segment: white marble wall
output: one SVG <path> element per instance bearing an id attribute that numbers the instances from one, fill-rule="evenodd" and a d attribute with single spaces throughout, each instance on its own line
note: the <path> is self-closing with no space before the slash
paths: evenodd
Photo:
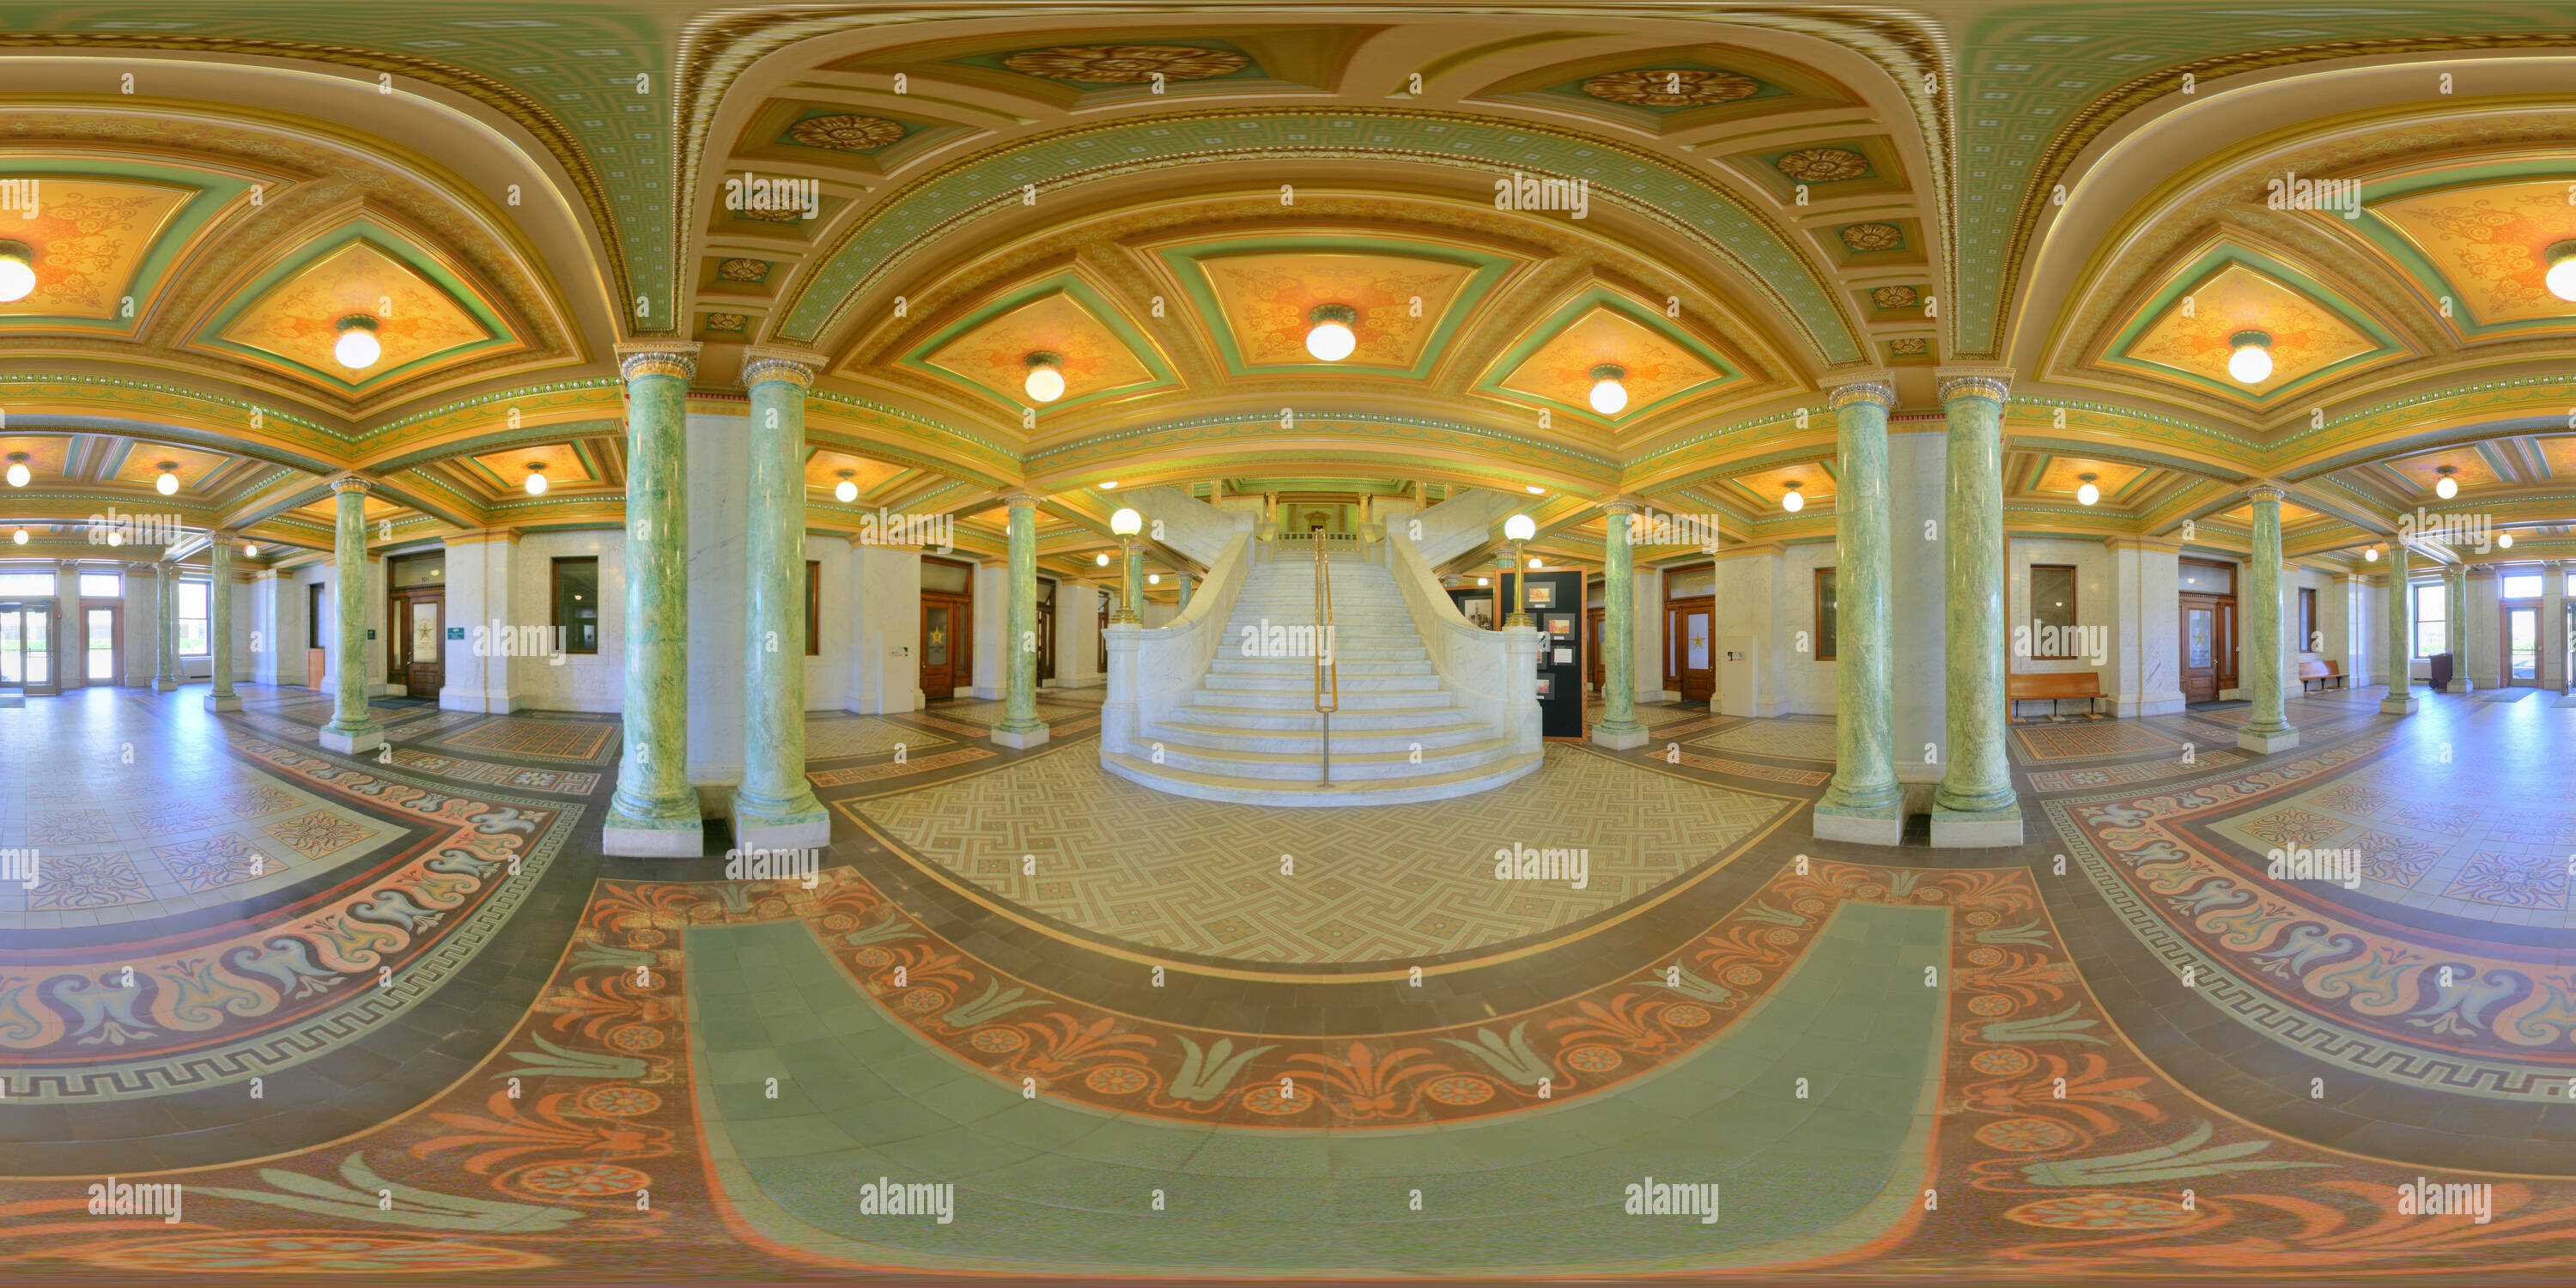
<path id="1" fill-rule="evenodd" d="M 2120 692 L 2111 653 L 2112 641 L 2128 634 L 2123 628 L 2138 617 L 2135 605 L 2120 599 L 2113 551 L 2095 539 L 2017 537 L 2007 539 L 2006 642 L 2010 674 L 2095 673 L 2106 696 Z M 2037 643 L 2035 612 L 2031 598 L 2033 565 L 2070 566 L 2076 570 L 2076 626 L 2102 628 L 2100 662 L 2089 653 L 2071 658 L 2043 658 L 2032 644 Z M 2036 713 L 2043 704 L 2031 703 L 2029 709 Z"/>
<path id="2" fill-rule="evenodd" d="M 2479 689 L 2498 687 L 2502 681 L 2502 649 L 2500 579 L 2489 570 L 2472 570 L 2466 581 L 2467 627 L 2461 669 Z"/>
<path id="3" fill-rule="evenodd" d="M 446 638 L 442 645 L 443 685 L 437 698 L 444 709 L 505 714 L 518 705 L 512 689 L 511 660 L 496 647 L 496 641 L 516 638 L 493 629 L 545 624 L 540 613 L 524 617 L 513 611 L 512 596 L 519 541 L 505 538 L 449 544 L 445 554 L 445 626 L 463 630 L 463 638 Z"/>
<path id="4" fill-rule="evenodd" d="M 506 659 L 507 687 L 514 708 L 564 711 L 615 712 L 622 708 L 624 694 L 626 543 L 623 528 L 602 528 L 527 534 L 509 558 L 507 603 L 485 609 L 486 619 L 496 611 L 509 626 L 543 626 L 551 640 L 554 561 L 559 558 L 592 557 L 598 560 L 600 609 L 599 649 L 595 654 L 566 654 L 558 667 L 549 657 L 525 656 Z M 691 621 L 693 651 L 702 628 L 694 602 Z M 740 644 L 736 638 L 730 652 L 738 657 Z"/>
<path id="5" fill-rule="evenodd" d="M 843 709 L 865 713 L 919 710 L 921 556 L 912 550 L 873 546 L 850 547 L 846 566 L 851 570 L 843 614 L 832 611 L 834 589 L 826 567 L 825 601 L 827 617 L 842 616 L 847 622 L 848 649 Z M 828 633 L 823 643 L 826 668 L 837 660 L 834 637 Z M 818 709 L 813 692 L 809 690 L 808 707 Z M 809 537 L 809 553 L 822 541 Z"/>

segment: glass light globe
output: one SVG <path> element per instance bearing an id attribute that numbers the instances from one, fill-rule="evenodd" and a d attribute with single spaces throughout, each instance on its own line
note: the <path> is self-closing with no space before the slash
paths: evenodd
<path id="1" fill-rule="evenodd" d="M 2510 549 L 2513 544 L 2513 538 L 2510 533 L 2498 534 L 2496 542 L 2499 548 Z"/>
<path id="2" fill-rule="evenodd" d="M 13 302 L 23 299 L 31 293 L 38 280 L 29 262 L 13 252 L 0 259 L 0 302 Z"/>
<path id="3" fill-rule="evenodd" d="M 20 527 L 13 534 L 12 540 L 14 544 L 21 545 L 27 544 L 30 538 L 26 528 Z"/>
<path id="4" fill-rule="evenodd" d="M 835 485 L 834 494 L 837 501 L 846 504 L 854 502 L 858 494 L 858 490 L 853 480 L 844 477 Z"/>
<path id="5" fill-rule="evenodd" d="M 1118 480 L 1109 480 L 1098 484 L 1099 490 L 1113 490 L 1119 486 Z"/>
<path id="6" fill-rule="evenodd" d="M 1530 556 L 1527 561 L 1528 567 L 1535 569 L 1544 567 L 1543 560 L 1537 556 Z"/>
<path id="7" fill-rule="evenodd" d="M 544 495 L 548 487 L 548 482 L 542 471 L 531 469 L 527 475 L 524 486 L 527 493 L 532 496 Z"/>
<path id="8" fill-rule="evenodd" d="M 165 496 L 174 495 L 180 484 L 173 471 L 163 471 L 157 478 L 155 482 L 155 488 L 158 493 Z"/>
<path id="9" fill-rule="evenodd" d="M 1052 367 L 1040 366 L 1030 368 L 1023 384 L 1030 397 L 1041 403 L 1051 402 L 1061 397 L 1065 391 L 1066 383 L 1061 372 Z"/>
<path id="10" fill-rule="evenodd" d="M 1133 536 L 1140 532 L 1142 527 L 1141 515 L 1135 509 L 1122 507 L 1112 515 L 1110 525 L 1114 534 L 1122 536 Z"/>
<path id="11" fill-rule="evenodd" d="M 1537 485 L 1525 485 L 1526 491 L 1533 495 L 1544 495 L 1546 490 L 1544 487 Z"/>
<path id="12" fill-rule="evenodd" d="M 1149 585 L 1159 585 L 1160 579 L 1159 574 L 1149 574 L 1146 579 Z"/>
<path id="13" fill-rule="evenodd" d="M 2366 561 L 2376 562 L 2380 557 L 2380 551 L 2375 547 L 2365 549 L 2365 557 Z"/>
<path id="14" fill-rule="evenodd" d="M 1628 396 L 1622 383 L 1616 380 L 1604 379 L 1594 383 L 1589 395 L 1590 406 L 1598 413 L 1605 416 L 1616 415 L 1624 409 L 1628 401 Z"/>
<path id="15" fill-rule="evenodd" d="M 112 547 L 122 546 L 123 540 L 121 532 L 111 529 L 107 538 L 107 544 Z"/>
<path id="16" fill-rule="evenodd" d="M 1507 519 L 1505 525 L 1505 534 L 1508 539 L 1515 541 L 1527 541 L 1535 536 L 1535 522 L 1531 517 L 1524 514 L 1514 514 Z"/>
<path id="17" fill-rule="evenodd" d="M 1477 577 L 1476 584 L 1481 587 L 1490 585 L 1490 578 L 1486 577 Z"/>
<path id="18" fill-rule="evenodd" d="M 2563 301 L 2576 302 L 2576 255 L 2560 260 L 2549 268 L 2544 278 L 2545 287 L 2555 296 Z M 12 296 L 0 295 L 0 298 L 16 298 Z"/>
<path id="19" fill-rule="evenodd" d="M 2458 482 L 2452 477 L 2445 475 L 2438 480 L 2434 489 L 2437 497 L 2447 500 L 2455 497 L 2458 492 Z"/>
<path id="20" fill-rule="evenodd" d="M 2238 346 L 2229 358 L 2228 367 L 2231 377 L 2244 384 L 2258 384 L 2269 378 L 2273 370 L 2273 360 L 2264 346 L 2249 343 Z"/>
<path id="21" fill-rule="evenodd" d="M 1097 566 L 1104 567 L 1108 566 L 1111 561 L 1110 556 L 1107 552 L 1103 551 L 1096 556 L 1095 562 Z"/>
<path id="22" fill-rule="evenodd" d="M 1792 487 L 1783 494 L 1782 505 L 1784 510 L 1791 513 L 1796 513 L 1803 509 L 1805 503 L 1802 492 Z"/>
<path id="23" fill-rule="evenodd" d="M 2097 504 L 2100 495 L 2098 487 L 2094 483 L 2087 482 L 2080 485 L 2075 495 L 2080 504 L 2088 507 Z"/>
<path id="24" fill-rule="evenodd" d="M 258 553 L 259 548 L 256 543 L 245 543 L 243 550 L 245 557 L 256 557 Z"/>
<path id="25" fill-rule="evenodd" d="M 344 366 L 353 369 L 363 369 L 374 364 L 381 356 L 381 347 L 374 333 L 361 328 L 353 328 L 341 333 L 334 345 L 334 358 Z"/>
<path id="26" fill-rule="evenodd" d="M 23 462 L 13 462 L 7 469 L 6 478 L 11 487 L 26 487 L 31 478 L 31 472 Z"/>
<path id="27" fill-rule="evenodd" d="M 1306 338 L 1306 346 L 1311 354 L 1321 361 L 1336 362 L 1348 357 L 1356 348 L 1355 332 L 1341 322 L 1327 321 L 1313 325 Z"/>

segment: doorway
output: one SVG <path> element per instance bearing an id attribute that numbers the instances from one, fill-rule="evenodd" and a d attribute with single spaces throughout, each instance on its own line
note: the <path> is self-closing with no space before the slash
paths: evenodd
<path id="1" fill-rule="evenodd" d="M 1716 691 L 1713 658 L 1713 595 L 1669 601 L 1666 608 L 1664 687 L 1678 692 L 1684 702 L 1707 702 Z"/>
<path id="2" fill-rule="evenodd" d="M 395 590 L 390 614 L 393 638 L 389 666 L 391 682 L 403 685 L 407 697 L 435 697 L 443 684 L 443 588 Z"/>
<path id="3" fill-rule="evenodd" d="M 58 651 L 54 643 L 57 637 L 53 627 L 54 607 L 44 601 L 26 602 L 0 602 L 0 686 L 26 693 L 46 694 L 59 692 L 55 667 Z"/>
<path id="4" fill-rule="evenodd" d="M 2536 687 L 2542 685 L 2540 632 L 2541 606 L 2536 602 L 2506 601 L 2502 606 L 2503 628 L 2501 637 L 2503 648 L 2502 685 Z"/>
<path id="5" fill-rule="evenodd" d="M 1587 682 L 1592 693 L 1606 699 L 1606 684 L 1602 642 L 1606 608 L 1594 607 L 1587 611 L 1586 638 L 1586 651 L 1589 672 Z"/>
<path id="6" fill-rule="evenodd" d="M 1036 582 L 1036 639 L 1038 663 L 1037 679 L 1041 684 L 1056 681 L 1056 598 L 1058 582 L 1042 578 Z"/>
<path id="7" fill-rule="evenodd" d="M 2234 565 L 2186 559 L 2179 561 L 2180 687 L 2186 704 L 2217 701 L 2221 693 L 2238 687 L 2238 636 L 2237 603 L 2233 591 Z"/>
<path id="8" fill-rule="evenodd" d="M 924 702 L 953 699 L 958 689 L 973 685 L 973 596 L 974 564 L 923 556 L 920 567 L 921 603 L 919 685 Z"/>
<path id="9" fill-rule="evenodd" d="M 84 602 L 81 609 L 83 623 L 81 651 L 84 683 L 97 685 L 122 684 L 121 603 Z"/>

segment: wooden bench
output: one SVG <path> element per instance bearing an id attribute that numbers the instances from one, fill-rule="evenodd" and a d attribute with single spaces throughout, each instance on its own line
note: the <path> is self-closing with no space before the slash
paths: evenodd
<path id="1" fill-rule="evenodd" d="M 2349 677 L 2340 671 L 2339 663 L 2331 660 L 2301 662 L 2297 675 L 2306 691 L 2309 681 L 2314 681 L 2316 689 L 2320 690 L 2330 687 L 2348 687 Z"/>
<path id="2" fill-rule="evenodd" d="M 2054 713 L 2056 701 L 2071 699 L 2087 699 L 2089 712 L 2092 700 L 2102 697 L 2098 673 L 2088 671 L 2077 672 L 2012 674 L 2007 677 L 2008 705 L 2014 706 L 2023 701 L 2050 700 Z"/>

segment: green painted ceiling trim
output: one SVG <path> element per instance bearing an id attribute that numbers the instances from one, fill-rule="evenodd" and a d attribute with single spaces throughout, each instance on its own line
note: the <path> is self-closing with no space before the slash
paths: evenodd
<path id="1" fill-rule="evenodd" d="M 1500 175 L 1513 171 L 1585 179 L 1602 194 L 1698 240 L 1709 252 L 1738 265 L 1804 326 L 1829 364 L 1859 361 L 1860 346 L 1813 266 L 1723 186 L 1654 155 L 1594 140 L 1469 116 L 1378 110 L 1323 113 L 1292 109 L 1206 117 L 1168 117 L 1076 129 L 991 150 L 917 182 L 873 209 L 840 238 L 785 312 L 778 332 L 795 343 L 813 344 L 878 279 L 931 245 L 941 233 L 1029 190 L 1052 193 L 1093 178 L 1150 168 L 1238 160 L 1247 155 L 1374 156 L 1429 162 Z"/>
<path id="2" fill-rule="evenodd" d="M 2420 283 L 2437 283 L 2454 304 L 2448 322 L 2465 341 L 2563 327 L 2576 319 L 2566 316 L 2521 319 L 2488 324 L 2477 323 L 2464 301 L 2466 293 L 2417 248 L 2415 244 L 2368 207 L 2414 195 L 2478 185 L 2533 179 L 2568 181 L 2576 178 L 2566 158 L 2537 157 L 2454 169 L 2364 185 L 2361 191 L 2362 216 L 2350 222 L 2356 231 Z"/>
<path id="3" fill-rule="evenodd" d="M 2223 241 L 2196 258 L 2134 314 L 2106 348 L 2101 360 L 2106 365 L 2186 383 L 2212 393 L 2249 400 L 2258 406 L 2272 405 L 2328 382 L 2347 371 L 2411 349 L 2365 310 L 2305 272 L 2270 254 Z M 2129 348 L 2162 317 L 2173 302 L 2197 289 L 2229 265 L 2245 265 L 2303 296 L 2358 331 L 2374 344 L 2373 348 L 2319 368 L 2259 396 L 2248 394 L 2241 386 L 2128 355 Z"/>
<path id="4" fill-rule="evenodd" d="M 1386 256 L 1396 254 L 1470 267 L 1475 271 L 1459 288 L 1422 347 L 1420 357 L 1412 367 L 1396 373 L 1415 379 L 1428 379 L 1450 339 L 1496 283 L 1518 260 L 1477 250 L 1409 239 L 1293 235 L 1163 247 L 1157 252 L 1202 315 L 1230 374 L 1237 376 L 1289 373 L 1323 374 L 1339 368 L 1310 362 L 1248 366 L 1242 359 L 1233 332 L 1206 276 L 1205 262 L 1246 255 L 1290 253 Z M 1385 374 L 1390 368 L 1353 365 L 1349 369 Z"/>
<path id="5" fill-rule="evenodd" d="M 166 225 L 118 294 L 137 303 L 133 318 L 84 319 L 42 314 L 13 314 L 0 319 L 0 325 L 40 320 L 53 327 L 102 331 L 131 337 L 141 324 L 143 303 L 150 299 L 183 246 L 189 244 L 216 214 L 251 188 L 250 181 L 202 172 L 115 160 L 81 160 L 67 169 L 65 157 L 18 157 L 0 161 L 0 175 L 31 177 L 41 182 L 54 176 L 73 181 L 83 177 L 124 178 L 185 190 L 189 194 L 171 214 Z"/>
<path id="6" fill-rule="evenodd" d="M 1410 435 L 1448 434 L 1479 443 L 1505 444 L 1507 453 L 1526 459 L 1552 459 L 1567 462 L 1567 472 L 1590 474 L 1606 480 L 1616 475 L 1619 465 L 1612 459 L 1547 442 L 1457 422 L 1410 416 L 1298 412 L 1293 429 L 1279 430 L 1277 414 L 1241 413 L 1201 416 L 1116 431 L 1056 445 L 1028 455 L 1025 462 L 1031 469 L 1073 453 L 1092 459 L 1113 453 L 1117 444 L 1147 437 L 1166 437 L 1180 444 L 1257 437 L 1243 426 L 1261 426 L 1261 437 L 1278 435 L 1307 436 L 1325 432 L 1384 438 L 1390 433 Z"/>
<path id="7" fill-rule="evenodd" d="M 1119 386 L 1102 388 L 1044 405 L 1040 415 L 1056 413 L 1119 394 L 1178 386 L 1179 380 L 1148 339 L 1131 325 L 1123 312 L 1069 268 L 1026 285 L 976 309 L 938 331 L 897 359 L 898 364 L 936 379 L 960 383 L 982 391 L 1012 407 L 1026 409 L 1028 401 L 1022 388 L 996 389 L 931 362 L 928 358 L 947 344 L 993 318 L 1054 294 L 1066 294 L 1119 339 L 1148 371 L 1148 379 Z"/>
<path id="8" fill-rule="evenodd" d="M 1584 418 L 1612 425 L 1627 423 L 1697 394 L 1746 378 L 1744 372 L 1711 348 L 1670 324 L 1662 314 L 1605 285 L 1593 284 L 1523 332 L 1522 339 L 1488 366 L 1475 388 L 1500 399 L 1536 401 Z M 1616 417 L 1602 417 L 1591 408 L 1504 387 L 1503 383 L 1531 354 L 1548 344 L 1576 319 L 1596 307 L 1606 309 L 1687 350 L 1718 372 L 1716 379 L 1681 389 L 1649 405 L 1627 407 Z"/>
<path id="9" fill-rule="evenodd" d="M 405 236 L 363 216 L 301 246 L 237 292 L 197 330 L 190 342 L 232 354 L 251 362 L 280 364 L 329 386 L 355 393 L 387 384 L 430 363 L 441 362 L 507 345 L 520 337 L 463 282 Z M 378 369 L 364 379 L 354 382 L 339 374 L 296 362 L 270 351 L 222 338 L 221 331 L 275 287 L 316 263 L 360 242 L 396 260 L 426 279 L 488 332 L 485 339 L 443 349 L 398 366 Z"/>

